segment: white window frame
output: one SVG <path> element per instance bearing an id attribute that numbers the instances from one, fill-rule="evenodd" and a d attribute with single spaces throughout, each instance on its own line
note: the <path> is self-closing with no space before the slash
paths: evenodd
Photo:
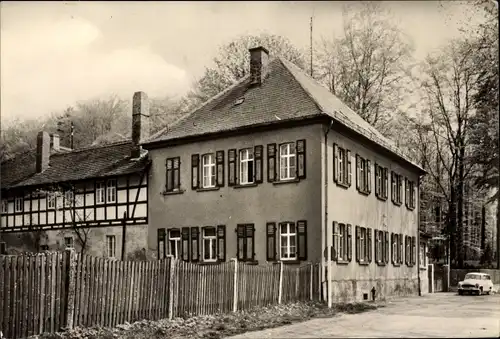
<path id="1" fill-rule="evenodd" d="M 68 248 L 73 248 L 74 246 L 74 244 L 73 237 L 69 236 L 71 237 L 64 237 L 65 246 L 66 248 L 70 247 Z M 68 241 L 70 238 L 71 240 L 68 243 Z"/>
<path id="2" fill-rule="evenodd" d="M 206 154 L 202 155 L 202 188 L 214 188 L 216 183 L 216 172 L 215 155 L 212 153 L 208 153 L 210 154 Z"/>
<path id="3" fill-rule="evenodd" d="M 107 253 L 107 257 L 111 258 L 115 258 L 116 256 L 116 239 L 115 235 L 106 235 Z"/>
<path id="4" fill-rule="evenodd" d="M 296 148 L 294 142 L 288 142 L 290 143 L 281 144 L 279 147 L 279 158 L 280 180 L 292 180 L 296 178 Z"/>
<path id="5" fill-rule="evenodd" d="M 290 222 L 279 223 L 279 229 L 280 233 L 279 238 L 279 248 L 280 260 L 284 261 L 289 260 L 297 260 L 297 242 L 298 240 L 296 223 Z M 283 246 L 283 239 L 287 239 L 286 246 Z M 283 248 L 286 248 L 287 255 L 283 255 Z M 291 246 L 290 244 L 293 237 L 295 245 Z M 290 231 L 292 226 L 294 228 L 294 232 Z M 285 232 L 283 232 L 283 226 L 285 226 Z M 293 247 L 293 252 L 292 250 Z"/>
<path id="6" fill-rule="evenodd" d="M 2 213 L 8 213 L 8 201 L 6 199 L 2 199 L 2 203 L 1 210 Z"/>
<path id="7" fill-rule="evenodd" d="M 239 184 L 243 185 L 250 184 L 254 184 L 255 168 L 254 152 L 253 148 L 247 148 L 239 151 L 240 167 L 240 177 L 239 175 L 240 180 Z M 248 178 L 249 166 L 251 166 L 253 175 L 252 178 Z"/>
<path id="8" fill-rule="evenodd" d="M 215 227 L 206 227 L 202 229 L 202 258 L 204 262 L 216 262 L 218 258 L 217 247 L 217 231 Z M 209 257 L 205 259 L 205 250 L 206 246 L 208 246 L 209 252 Z M 208 235 L 206 234 L 208 230 L 213 231 L 213 235 Z"/>
<path id="9" fill-rule="evenodd" d="M 73 191 L 69 190 L 65 192 L 65 197 L 64 195 L 65 205 L 67 207 L 71 207 L 73 204 L 74 195 Z"/>
<path id="10" fill-rule="evenodd" d="M 14 211 L 17 212 L 22 212 L 23 209 L 24 199 L 23 197 L 17 197 L 15 198 Z"/>
<path id="11" fill-rule="evenodd" d="M 106 202 L 111 203 L 117 202 L 116 201 L 116 197 L 117 193 L 116 186 L 116 179 L 109 179 L 106 184 Z"/>
<path id="12" fill-rule="evenodd" d="M 419 263 L 420 268 L 427 268 L 426 257 L 427 259 L 426 252 L 426 244 L 424 243 L 420 243 L 419 250 L 419 254 L 420 258 Z"/>
<path id="13" fill-rule="evenodd" d="M 105 199 L 106 187 L 104 182 L 101 181 L 96 183 L 95 198 L 95 203 L 98 204 L 103 204 L 105 203 Z"/>
<path id="14" fill-rule="evenodd" d="M 181 232 L 180 229 L 169 229 L 167 234 L 168 244 L 168 255 L 172 255 L 175 259 L 180 259 Z M 179 235 L 174 237 L 172 234 L 173 231 L 178 231 Z M 172 243 L 176 244 L 175 245 L 175 253 L 172 253 Z"/>
<path id="15" fill-rule="evenodd" d="M 47 194 L 47 210 L 52 210 L 56 208 L 57 197 L 55 193 L 53 192 L 51 192 Z"/>

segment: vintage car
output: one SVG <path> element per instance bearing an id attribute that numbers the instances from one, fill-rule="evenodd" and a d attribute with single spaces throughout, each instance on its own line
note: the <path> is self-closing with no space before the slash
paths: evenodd
<path id="1" fill-rule="evenodd" d="M 484 293 L 489 294 L 493 291 L 493 284 L 490 275 L 483 273 L 475 272 L 467 273 L 463 281 L 458 282 L 458 294 L 461 295 L 467 293 L 480 295 Z"/>

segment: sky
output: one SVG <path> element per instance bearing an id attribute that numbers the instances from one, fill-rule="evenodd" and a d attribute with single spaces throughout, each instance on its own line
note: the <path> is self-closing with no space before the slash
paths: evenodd
<path id="1" fill-rule="evenodd" d="M 314 17 L 313 38 L 338 36 L 341 31 L 343 2 L 304 2 L 294 1 L 272 2 L 115 2 L 0 2 L 0 113 L 3 124 L 16 119 L 37 119 L 62 110 L 78 101 L 115 94 L 130 99 L 135 91 L 145 91 L 150 97 L 183 95 L 211 62 L 219 47 L 242 34 L 255 34 L 266 32 L 286 36 L 297 48 L 308 48 L 310 17 Z M 414 43 L 416 59 L 421 59 L 460 33 L 458 29 L 465 22 L 474 23 L 462 2 L 416 1 L 390 1 L 383 4 L 390 10 L 395 20 Z"/>

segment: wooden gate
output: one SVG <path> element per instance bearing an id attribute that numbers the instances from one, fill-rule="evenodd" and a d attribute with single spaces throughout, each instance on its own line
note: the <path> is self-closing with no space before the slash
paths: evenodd
<path id="1" fill-rule="evenodd" d="M 449 266 L 447 265 L 434 265 L 433 276 L 433 286 L 434 292 L 448 292 L 449 290 L 448 282 L 449 272 Z"/>

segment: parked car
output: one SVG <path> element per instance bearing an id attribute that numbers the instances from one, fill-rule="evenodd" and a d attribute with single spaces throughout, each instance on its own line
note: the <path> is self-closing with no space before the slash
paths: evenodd
<path id="1" fill-rule="evenodd" d="M 467 293 L 480 295 L 484 293 L 489 294 L 493 291 L 493 284 L 490 275 L 483 273 L 475 272 L 467 273 L 463 281 L 458 282 L 458 294 L 461 295 Z"/>

